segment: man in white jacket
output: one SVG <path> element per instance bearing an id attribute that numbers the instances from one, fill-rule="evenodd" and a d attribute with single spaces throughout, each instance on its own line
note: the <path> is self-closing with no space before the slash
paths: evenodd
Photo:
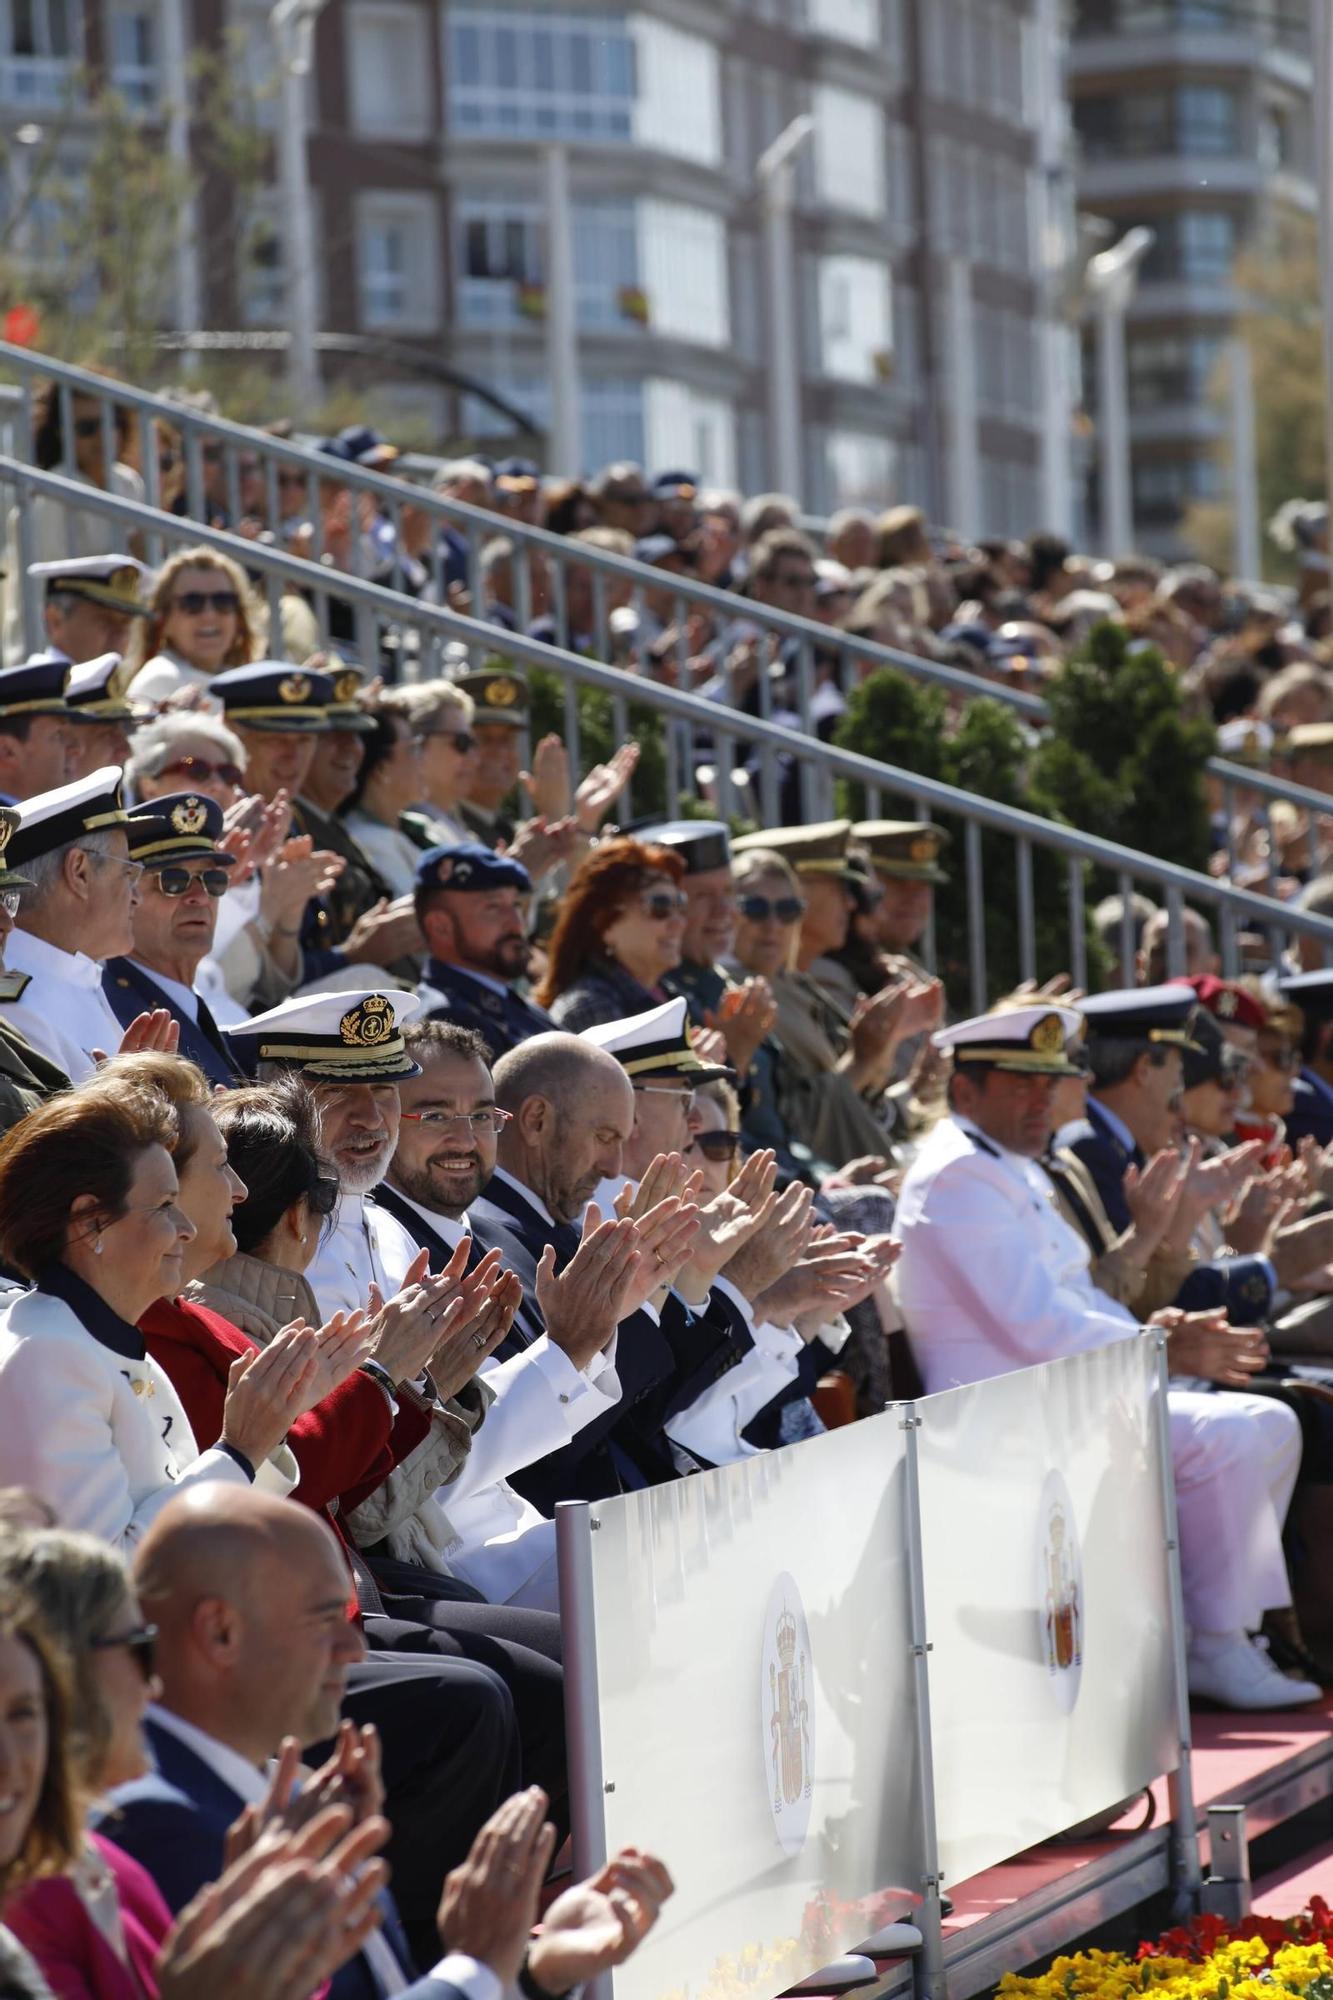
<path id="1" fill-rule="evenodd" d="M 1060 1215 L 1051 1183 L 1035 1162 L 1050 1140 L 1053 1093 L 1059 1078 L 1077 1073 L 1065 1045 L 1082 1027 L 1075 1011 L 1038 1004 L 979 1017 L 935 1034 L 935 1046 L 953 1054 L 949 1115 L 926 1138 L 904 1180 L 896 1217 L 902 1248 L 897 1288 L 908 1335 L 928 1392 L 941 1390 L 1140 1335 L 1135 1317 L 1092 1284 L 1087 1245 Z M 1299 1423 L 1285 1406 L 1257 1395 L 1171 1389 L 1169 1402 L 1192 1691 L 1231 1708 L 1287 1708 L 1317 1697 L 1317 1688 L 1285 1678 L 1249 1639 L 1266 1610 L 1291 1604 L 1280 1533 L 1301 1457 Z"/>

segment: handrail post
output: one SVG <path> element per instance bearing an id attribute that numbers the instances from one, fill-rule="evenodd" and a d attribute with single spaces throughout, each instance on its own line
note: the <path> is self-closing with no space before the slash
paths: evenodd
<path id="1" fill-rule="evenodd" d="M 918 1441 L 922 1420 L 915 1403 L 898 1405 L 899 1425 L 905 1436 L 904 1474 L 905 1536 L 909 1599 L 909 1636 L 912 1654 L 914 1692 L 913 1719 L 916 1742 L 921 1836 L 922 1902 L 913 1919 L 922 1935 L 922 1948 L 913 1965 L 914 1987 L 921 2000 L 947 2000 L 948 1992 L 942 1940 L 942 1879 L 936 1821 L 929 1674 L 930 1647 L 925 1592 L 925 1572 Z"/>

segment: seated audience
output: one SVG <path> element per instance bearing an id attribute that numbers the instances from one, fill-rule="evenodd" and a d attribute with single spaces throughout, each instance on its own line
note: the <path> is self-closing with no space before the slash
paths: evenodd
<path id="1" fill-rule="evenodd" d="M 623 837 L 602 842 L 582 863 L 566 891 L 548 951 L 548 972 L 535 997 L 559 1028 L 571 1032 L 647 1010 L 667 998 L 661 982 L 681 962 L 687 905 L 682 885 L 685 863 L 670 849 Z"/>
<path id="2" fill-rule="evenodd" d="M 532 882 L 523 865 L 474 841 L 454 847 L 433 848 L 420 856 L 416 870 L 415 909 L 429 958 L 417 993 L 425 1018 L 445 1018 L 482 1035 L 494 1059 L 531 1035 L 551 1029 L 551 1017 L 517 991 L 514 983 L 525 978 L 531 956 L 527 928 Z"/>
<path id="3" fill-rule="evenodd" d="M 143 622 L 124 664 L 128 687 L 136 701 L 158 704 L 182 690 L 206 690 L 213 678 L 228 668 L 243 666 L 260 657 L 263 616 L 241 567 L 225 554 L 204 548 L 174 550 L 152 581 Z"/>

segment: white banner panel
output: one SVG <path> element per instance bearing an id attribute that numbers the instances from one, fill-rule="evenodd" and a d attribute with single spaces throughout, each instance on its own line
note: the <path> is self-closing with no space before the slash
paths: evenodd
<path id="1" fill-rule="evenodd" d="M 678 1889 L 643 1948 L 613 1977 L 617 2000 L 661 2000 L 734 1977 L 772 1994 L 911 1907 L 922 1877 L 904 1525 L 904 1440 L 896 1410 L 852 1427 L 689 1479 L 597 1503 L 591 1543 L 607 1851 L 632 1843 L 662 1856 Z"/>
<path id="2" fill-rule="evenodd" d="M 1163 1501 L 1154 1412 L 1158 1392 L 1154 1344 L 1144 1337 L 922 1399 L 919 1453 L 936 1811 L 943 1875 L 952 1885 L 1109 1807 L 1178 1762 Z"/>

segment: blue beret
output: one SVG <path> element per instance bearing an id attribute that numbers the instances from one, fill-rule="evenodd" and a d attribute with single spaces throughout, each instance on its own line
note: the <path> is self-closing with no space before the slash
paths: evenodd
<path id="1" fill-rule="evenodd" d="M 520 863 L 477 842 L 438 846 L 424 853 L 416 868 L 417 888 L 445 888 L 460 892 L 483 892 L 505 887 L 517 888 L 522 894 L 531 894 L 532 884 L 528 872 Z"/>

